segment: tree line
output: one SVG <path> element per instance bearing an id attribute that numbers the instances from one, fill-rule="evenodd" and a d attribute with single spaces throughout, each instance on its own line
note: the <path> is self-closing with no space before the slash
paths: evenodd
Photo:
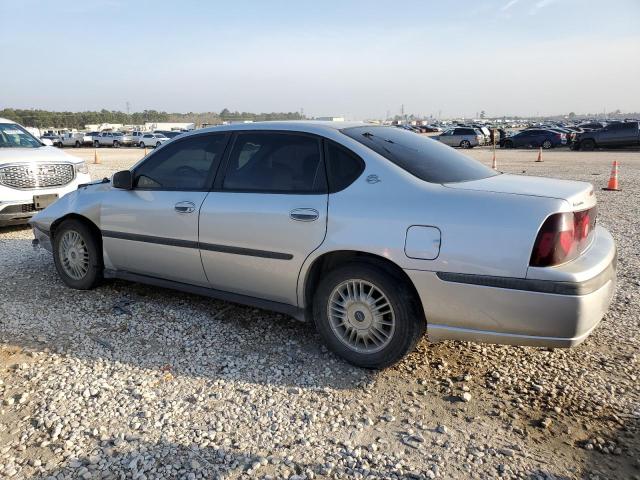
<path id="1" fill-rule="evenodd" d="M 183 122 L 194 123 L 198 126 L 205 124 L 217 124 L 227 121 L 299 120 L 306 118 L 297 112 L 282 112 L 258 113 L 231 111 L 226 108 L 219 112 L 185 113 L 171 113 L 153 110 L 145 110 L 141 112 L 128 113 L 103 109 L 99 111 L 69 112 L 65 111 L 61 112 L 36 109 L 19 109 L 5 108 L 0 111 L 0 117 L 9 119 L 26 126 L 42 128 L 50 127 L 57 128 L 71 128 L 82 129 L 86 125 L 107 123 L 131 125 L 141 125 L 147 122 Z"/>

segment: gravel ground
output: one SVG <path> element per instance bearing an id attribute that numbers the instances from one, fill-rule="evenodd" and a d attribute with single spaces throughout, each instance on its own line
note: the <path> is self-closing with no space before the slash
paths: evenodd
<path id="1" fill-rule="evenodd" d="M 640 387 L 638 383 L 640 332 L 640 152 L 544 152 L 544 163 L 534 163 L 537 151 L 498 151 L 499 166 L 503 171 L 590 181 L 598 187 L 599 221 L 613 233 L 619 248 L 618 290 L 609 313 L 590 338 L 574 350 L 555 350 L 449 342 L 431 345 L 424 338 L 417 351 L 396 367 L 375 373 L 351 367 L 323 348 L 313 328 L 281 315 L 181 293 L 119 281 L 110 282 L 91 292 L 78 292 L 62 286 L 48 252 L 32 250 L 30 229 L 18 228 L 0 229 L 0 478 L 286 478 L 290 479 L 337 478 L 603 478 L 640 479 Z M 99 150 L 103 164 L 90 166 L 94 179 L 130 165 L 142 156 L 140 149 Z M 603 192 L 613 158 L 619 160 L 622 192 Z M 491 150 L 476 149 L 469 154 L 490 164 Z M 68 150 L 72 154 L 92 160 L 93 149 Z"/>

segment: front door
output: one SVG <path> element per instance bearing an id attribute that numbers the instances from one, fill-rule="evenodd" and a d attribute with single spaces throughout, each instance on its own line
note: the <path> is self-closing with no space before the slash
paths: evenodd
<path id="1" fill-rule="evenodd" d="M 228 134 L 203 134 L 188 137 L 165 146 L 151 154 L 139 165 L 134 168 L 134 188 L 130 190 L 112 189 L 102 204 L 101 219 L 105 265 L 114 269 L 198 285 L 208 285 L 201 261 L 198 246 L 198 214 L 211 186 L 212 180 L 223 153 Z"/>
<path id="2" fill-rule="evenodd" d="M 200 246 L 203 265 L 210 284 L 213 288 L 249 296 L 295 305 L 298 275 L 305 258 L 323 242 L 326 231 L 327 209 L 327 182 L 321 151 L 321 140 L 315 136 L 290 132 L 262 132 L 237 132 L 223 174 L 216 181 L 216 188 L 204 201 L 200 214 Z"/>

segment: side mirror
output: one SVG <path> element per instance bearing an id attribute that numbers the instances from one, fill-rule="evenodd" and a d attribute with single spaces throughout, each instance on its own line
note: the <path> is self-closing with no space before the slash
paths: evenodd
<path id="1" fill-rule="evenodd" d="M 134 178 L 132 172 L 128 170 L 125 170 L 114 173 L 112 179 L 112 187 L 120 189 L 129 190 L 133 189 L 133 182 Z"/>

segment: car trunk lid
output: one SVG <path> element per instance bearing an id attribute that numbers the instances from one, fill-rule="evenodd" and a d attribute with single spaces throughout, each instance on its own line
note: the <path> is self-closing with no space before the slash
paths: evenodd
<path id="1" fill-rule="evenodd" d="M 491 192 L 505 194 L 533 196 L 559 199 L 567 201 L 573 211 L 584 210 L 592 207 L 597 203 L 593 187 L 590 183 L 531 176 L 525 176 L 506 174 L 501 174 L 494 176 L 472 181 L 442 184 L 448 188 L 467 190 Z"/>

